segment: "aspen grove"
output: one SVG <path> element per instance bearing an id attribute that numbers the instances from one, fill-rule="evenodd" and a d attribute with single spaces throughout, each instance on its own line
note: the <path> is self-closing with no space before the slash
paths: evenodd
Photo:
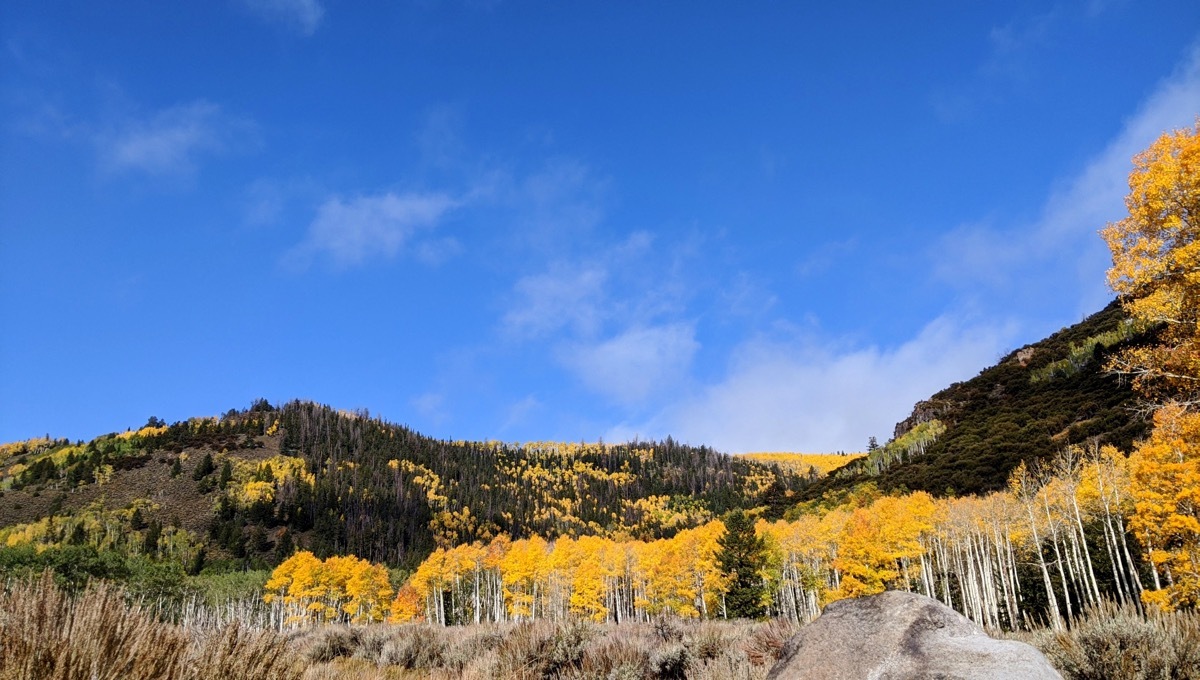
<path id="1" fill-rule="evenodd" d="M 834 507 L 772 522 L 760 519 L 755 530 L 767 545 L 767 566 L 760 571 L 768 614 L 803 622 L 814 619 L 827 602 L 894 589 L 912 590 L 938 599 L 983 625 L 1014 628 L 1046 620 L 1055 627 L 1105 598 L 1136 603 L 1144 587 L 1126 519 L 1133 510 L 1128 459 L 1113 447 L 1067 448 L 1051 464 L 1035 469 L 1022 466 L 1012 475 L 1010 489 L 985 496 L 937 499 L 924 492 L 889 497 L 866 485 Z M 492 540 L 436 549 L 399 589 L 391 604 L 362 619 L 361 592 L 339 591 L 333 578 L 321 589 L 285 577 L 321 562 L 305 551 L 282 563 L 269 585 L 270 597 L 286 601 L 294 624 L 340 617 L 344 620 L 420 620 L 448 624 L 578 618 L 601 622 L 647 621 L 664 616 L 711 619 L 726 617 L 724 600 L 729 578 L 717 566 L 718 541 L 726 527 L 718 519 L 667 539 L 640 541 L 596 536 L 512 539 L 503 534 Z"/>

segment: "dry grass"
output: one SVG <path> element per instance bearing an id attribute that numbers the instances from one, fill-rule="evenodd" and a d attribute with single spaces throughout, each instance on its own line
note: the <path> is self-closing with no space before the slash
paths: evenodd
<path id="1" fill-rule="evenodd" d="M 686 678 L 701 680 L 759 680 L 764 678 L 797 626 L 780 620 L 761 623 L 663 620 L 654 623 L 596 624 L 576 621 L 446 627 L 423 624 L 319 627 L 279 634 L 261 617 L 256 626 L 231 620 L 238 608 L 182 617 L 188 626 L 164 622 L 153 607 L 132 603 L 116 585 L 92 584 L 76 597 L 61 591 L 48 573 L 39 579 L 13 582 L 0 593 L 0 680 L 194 680 L 228 678 L 251 680 L 349 680 L 482 679 L 643 680 Z M 1047 630 L 1008 634 L 1037 646 L 1068 680 L 1200 680 L 1200 613 L 1144 614 L 1135 607 L 1108 604 L 1083 614 L 1064 633 Z"/>
<path id="2" fill-rule="evenodd" d="M 298 632 L 292 636 L 292 646 L 311 661 L 304 680 L 403 680 L 421 678 L 480 680 L 494 678 L 525 680 L 557 678 L 627 680 L 689 678 L 704 680 L 757 680 L 765 677 L 783 644 L 796 629 L 784 623 L 662 621 L 654 624 L 595 625 L 583 622 L 545 622 L 454 627 L 440 627 L 423 624 L 381 625 L 353 628 L 331 626 Z"/>
<path id="3" fill-rule="evenodd" d="M 1200 614 L 1194 611 L 1165 613 L 1155 612 L 1144 614 L 1134 606 L 1106 603 L 1085 613 L 1074 621 L 1068 630 L 1057 632 L 1047 629 L 1026 633 L 1012 633 L 1008 635 L 1037 646 L 1067 680 L 1200 680 Z"/>
<path id="4" fill-rule="evenodd" d="M 90 585 L 82 594 L 73 598 L 56 587 L 49 573 L 36 581 L 13 582 L 0 596 L 0 680 L 194 680 L 235 677 L 250 680 L 298 680 L 301 669 L 284 638 L 272 632 L 248 629 L 236 623 L 210 629 L 181 627 L 160 621 L 149 610 L 128 603 L 120 588 L 104 583 Z"/>

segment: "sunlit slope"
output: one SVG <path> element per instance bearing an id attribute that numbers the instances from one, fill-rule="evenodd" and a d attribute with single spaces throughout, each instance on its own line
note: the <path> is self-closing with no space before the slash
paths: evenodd
<path id="1" fill-rule="evenodd" d="M 818 476 L 823 476 L 836 469 L 867 454 L 861 453 L 848 453 L 830 454 L 779 452 L 752 452 L 739 455 L 749 459 L 768 464 L 777 464 L 783 468 L 792 470 L 806 477 L 814 468 Z"/>

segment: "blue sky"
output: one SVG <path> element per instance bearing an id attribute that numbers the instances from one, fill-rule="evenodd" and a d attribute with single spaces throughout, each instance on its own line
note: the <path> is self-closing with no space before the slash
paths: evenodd
<path id="1" fill-rule="evenodd" d="M 1121 215 L 1130 157 L 1164 130 L 1192 125 L 1200 111 L 1200 4 L 1193 2 L 805 3 L 241 0 L 95 3 L 15 1 L 0 10 L 0 426 L 0 441 L 47 434 L 79 439 L 143 424 L 150 415 L 173 420 L 247 406 L 255 397 L 311 399 L 345 409 L 361 408 L 434 436 L 459 439 L 608 441 L 665 436 L 728 450 L 860 450 L 872 434 L 885 441 L 915 401 L 1104 306 L 1107 253 L 1096 231 Z"/>

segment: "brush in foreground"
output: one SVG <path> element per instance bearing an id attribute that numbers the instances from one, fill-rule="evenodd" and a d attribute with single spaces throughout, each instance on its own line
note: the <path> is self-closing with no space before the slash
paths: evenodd
<path id="1" fill-rule="evenodd" d="M 39 580 L 12 582 L 0 597 L 0 680 L 38 678 L 44 680 L 195 680 L 210 678 L 235 677 L 251 680 L 298 680 L 302 670 L 286 645 L 286 639 L 272 632 L 248 629 L 235 622 L 218 628 L 185 628 L 160 621 L 141 606 L 128 604 L 120 588 L 106 583 L 92 584 L 83 593 L 73 598 L 59 589 L 48 573 Z"/>

